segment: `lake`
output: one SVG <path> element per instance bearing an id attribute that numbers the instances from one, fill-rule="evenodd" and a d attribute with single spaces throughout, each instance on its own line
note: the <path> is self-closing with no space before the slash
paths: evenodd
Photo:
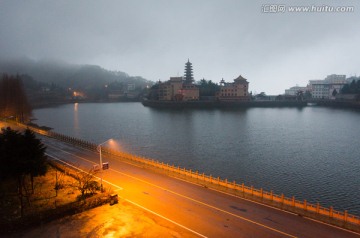
<path id="1" fill-rule="evenodd" d="M 111 138 L 115 139 L 122 150 L 201 172 L 251 186 L 250 185 L 290 197 L 294 195 L 299 200 L 305 199 L 313 204 L 317 202 L 326 207 L 333 206 L 338 210 L 347 210 L 354 215 L 360 215 L 360 111 L 325 108 L 321 107 L 289 108 L 277 108 L 221 109 L 203 109 L 163 110 L 145 107 L 140 103 L 77 103 L 64 105 L 58 107 L 37 109 L 33 111 L 34 117 L 38 119 L 35 123 L 51 127 L 57 132 L 97 143 L 101 143 Z"/>

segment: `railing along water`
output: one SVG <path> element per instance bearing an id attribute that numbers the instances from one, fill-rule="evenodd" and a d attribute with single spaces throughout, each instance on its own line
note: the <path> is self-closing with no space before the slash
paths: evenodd
<path id="1" fill-rule="evenodd" d="M 333 207 L 328 208 L 320 206 L 320 203 L 314 204 L 308 203 L 306 200 L 302 201 L 296 200 L 294 196 L 290 198 L 284 196 L 284 194 L 278 195 L 273 193 L 273 191 L 264 191 L 262 188 L 258 189 L 244 185 L 244 183 L 239 184 L 234 181 L 231 182 L 226 179 L 222 179 L 219 177 L 214 177 L 211 175 L 202 174 L 197 171 L 188 170 L 178 166 L 165 164 L 162 162 L 152 159 L 142 157 L 112 149 L 104 147 L 101 147 L 103 153 L 118 159 L 125 160 L 147 168 L 154 169 L 174 177 L 180 177 L 185 180 L 193 182 L 213 189 L 222 191 L 258 202 L 288 211 L 295 213 L 299 215 L 308 217 L 359 232 L 360 230 L 360 217 L 355 215 L 350 214 L 346 211 L 338 211 L 333 209 Z M 10 122 L 22 128 L 28 128 L 36 133 L 84 148 L 96 151 L 97 147 L 97 144 L 58 133 L 50 131 L 43 130 L 39 128 L 29 126 L 16 122 Z"/>

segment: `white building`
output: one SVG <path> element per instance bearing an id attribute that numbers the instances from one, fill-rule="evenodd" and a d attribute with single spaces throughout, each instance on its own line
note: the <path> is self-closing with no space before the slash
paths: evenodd
<path id="1" fill-rule="evenodd" d="M 334 92 L 339 93 L 343 86 L 347 83 L 346 80 L 346 75 L 339 75 L 331 74 L 333 75 L 329 75 L 323 80 L 309 80 L 309 84 L 311 88 L 312 92 L 312 98 L 317 99 L 335 99 Z"/>
<path id="2" fill-rule="evenodd" d="M 326 81 L 330 83 L 341 83 L 346 82 L 346 75 L 341 75 L 331 74 L 333 75 L 329 75 L 325 78 L 325 82 Z"/>

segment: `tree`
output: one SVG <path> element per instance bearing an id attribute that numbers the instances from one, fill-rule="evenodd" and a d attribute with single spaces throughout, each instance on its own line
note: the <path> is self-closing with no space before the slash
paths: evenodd
<path id="1" fill-rule="evenodd" d="M 14 117 L 17 121 L 23 122 L 27 120 L 31 115 L 31 107 L 27 99 L 20 76 L 19 75 L 15 76 L 9 76 L 5 73 L 0 81 L 0 117 Z"/>
<path id="2" fill-rule="evenodd" d="M 219 85 L 212 82 L 211 80 L 207 81 L 204 79 L 203 79 L 198 82 L 199 88 L 199 92 L 200 96 L 215 96 L 216 92 L 218 92 L 220 89 Z"/>
<path id="3" fill-rule="evenodd" d="M 336 89 L 334 89 L 332 93 L 332 95 L 334 98 L 337 94 L 338 93 Z"/>
<path id="4" fill-rule="evenodd" d="M 26 129 L 24 135 L 24 144 L 26 145 L 25 152 L 29 161 L 28 174 L 30 175 L 31 181 L 32 192 L 34 192 L 33 182 L 33 178 L 38 176 L 42 176 L 46 174 L 47 170 L 46 162 L 47 158 L 45 155 L 45 152 L 46 148 L 39 139 L 36 138 L 35 133 L 28 129 Z"/>
<path id="5" fill-rule="evenodd" d="M 28 129 L 23 134 L 9 127 L 2 130 L 0 134 L 0 177 L 1 179 L 5 178 L 17 180 L 18 184 L 18 193 L 20 202 L 21 214 L 23 216 L 23 196 L 24 198 L 23 188 L 25 189 L 27 196 L 26 181 L 29 175 L 32 179 L 34 176 L 45 175 L 47 168 L 45 152 L 46 147 L 42 144 L 40 140 L 36 138 L 33 132 Z"/>
<path id="6" fill-rule="evenodd" d="M 349 88 L 350 86 L 350 93 L 356 93 L 356 83 L 354 79 L 350 84 Z"/>
<path id="7" fill-rule="evenodd" d="M 304 94 L 305 99 L 311 99 L 312 97 L 312 95 L 310 91 L 306 90 L 305 95 Z"/>
<path id="8" fill-rule="evenodd" d="M 151 87 L 147 95 L 147 99 L 152 100 L 159 100 L 159 86 L 160 82 L 156 84 Z"/>
<path id="9" fill-rule="evenodd" d="M 302 101 L 304 97 L 304 92 L 301 90 L 299 90 L 296 92 L 297 100 Z"/>
<path id="10" fill-rule="evenodd" d="M 267 96 L 265 92 L 261 92 L 260 94 L 255 95 L 255 97 L 261 100 L 263 100 L 267 98 Z"/>
<path id="11" fill-rule="evenodd" d="M 279 101 L 283 100 L 284 98 L 284 96 L 282 95 L 278 95 L 277 97 L 276 95 L 276 100 Z"/>
<path id="12" fill-rule="evenodd" d="M 360 94 L 360 78 L 352 77 L 348 79 L 353 79 L 350 84 L 345 84 L 340 91 L 343 94 Z"/>
<path id="13" fill-rule="evenodd" d="M 349 94 L 350 92 L 350 88 L 349 84 L 346 84 L 342 87 L 341 92 L 343 94 Z"/>
<path id="14" fill-rule="evenodd" d="M 95 177 L 96 171 L 92 169 L 88 172 L 83 171 L 79 171 L 75 176 L 76 182 L 73 186 L 78 189 L 81 193 L 80 198 L 85 198 L 89 195 L 96 193 L 96 191 L 100 190 L 99 182 L 95 181 Z"/>

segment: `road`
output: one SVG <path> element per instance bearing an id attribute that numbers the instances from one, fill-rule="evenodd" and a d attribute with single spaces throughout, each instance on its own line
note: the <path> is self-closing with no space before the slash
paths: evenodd
<path id="1" fill-rule="evenodd" d="M 219 192 L 161 174 L 114 159 L 103 156 L 103 162 L 109 162 L 111 168 L 103 173 L 104 185 L 112 187 L 121 198 L 135 205 L 167 220 L 191 232 L 196 236 L 203 237 L 360 237 L 360 234 L 345 230 L 309 219 L 287 212 L 253 202 L 227 194 Z M 42 137 L 43 142 L 47 145 L 47 154 L 53 158 L 83 169 L 88 170 L 95 164 L 99 164 L 99 154 L 85 149 L 77 148 L 50 138 Z"/>

